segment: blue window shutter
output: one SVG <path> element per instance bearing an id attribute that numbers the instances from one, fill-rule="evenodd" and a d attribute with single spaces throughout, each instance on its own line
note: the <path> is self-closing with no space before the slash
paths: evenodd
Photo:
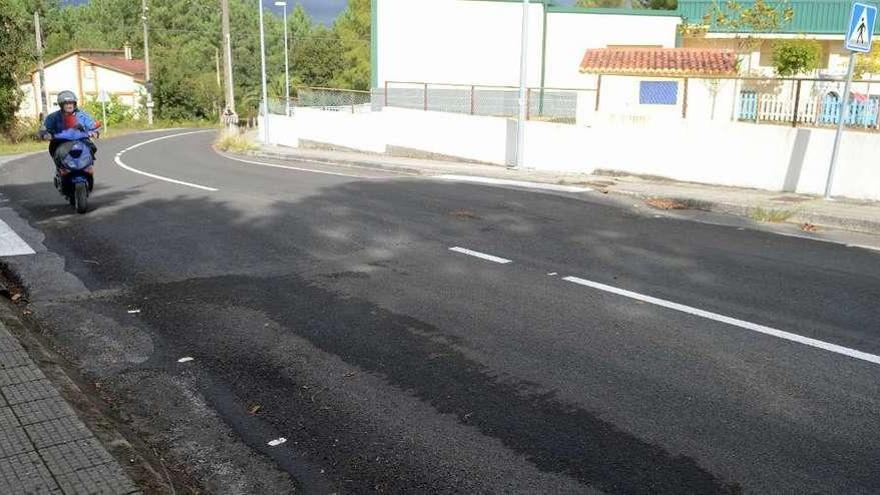
<path id="1" fill-rule="evenodd" d="M 640 81 L 640 91 L 639 100 L 640 104 L 655 105 L 676 105 L 678 100 L 678 81 Z"/>

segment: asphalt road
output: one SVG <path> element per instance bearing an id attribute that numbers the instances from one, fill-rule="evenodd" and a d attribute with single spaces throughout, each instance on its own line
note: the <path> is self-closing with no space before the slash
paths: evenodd
<path id="1" fill-rule="evenodd" d="M 101 143 L 98 180 L 90 214 L 75 216 L 51 187 L 48 158 L 39 154 L 0 167 L 0 216 L 37 254 L 3 259 L 28 283 L 34 314 L 59 351 L 77 365 L 136 432 L 166 458 L 171 469 L 192 478 L 210 493 L 366 493 L 585 493 L 876 493 L 880 487 L 880 254 L 866 250 L 675 218 L 591 193 L 568 194 L 450 182 L 317 163 L 245 163 L 221 156 L 210 149 L 213 133 L 199 132 L 138 144 L 187 130 L 128 136 Z"/>

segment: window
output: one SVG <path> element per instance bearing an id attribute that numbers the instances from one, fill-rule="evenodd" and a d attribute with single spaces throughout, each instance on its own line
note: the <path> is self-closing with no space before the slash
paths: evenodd
<path id="1" fill-rule="evenodd" d="M 649 105 L 676 105 L 678 101 L 678 81 L 641 81 L 640 86 L 639 103 Z"/>

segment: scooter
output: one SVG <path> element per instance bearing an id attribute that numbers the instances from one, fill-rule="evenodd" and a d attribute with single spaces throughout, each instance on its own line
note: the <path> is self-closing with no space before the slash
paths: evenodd
<path id="1" fill-rule="evenodd" d="M 83 140 L 90 138 L 90 133 L 80 128 L 72 128 L 53 135 L 52 139 L 66 141 L 58 146 L 68 147 L 61 160 L 54 179 L 54 184 L 59 193 L 66 198 L 70 205 L 74 207 L 77 213 L 82 214 L 88 212 L 88 199 L 94 186 L 94 157 L 90 148 Z M 99 126 L 90 132 L 94 133 Z"/>

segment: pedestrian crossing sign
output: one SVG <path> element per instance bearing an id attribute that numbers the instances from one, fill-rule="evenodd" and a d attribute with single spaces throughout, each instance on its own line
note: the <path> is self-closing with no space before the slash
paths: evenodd
<path id="1" fill-rule="evenodd" d="M 853 5 L 846 35 L 845 46 L 847 50 L 865 53 L 871 50 L 872 41 L 877 13 L 877 6 L 855 2 Z"/>

